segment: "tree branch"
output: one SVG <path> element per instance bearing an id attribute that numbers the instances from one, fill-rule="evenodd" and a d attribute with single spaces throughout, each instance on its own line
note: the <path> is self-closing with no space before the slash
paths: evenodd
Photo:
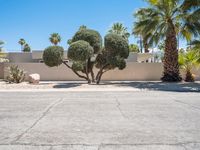
<path id="1" fill-rule="evenodd" d="M 77 76 L 84 79 L 88 81 L 88 78 L 82 75 L 81 75 L 70 66 L 64 61 L 63 60 L 63 64 L 73 71 Z"/>
<path id="2" fill-rule="evenodd" d="M 98 85 L 100 81 L 103 74 L 104 73 L 108 71 L 109 70 L 103 71 L 109 64 L 107 64 L 103 66 L 99 71 L 96 76 L 97 83 Z"/>

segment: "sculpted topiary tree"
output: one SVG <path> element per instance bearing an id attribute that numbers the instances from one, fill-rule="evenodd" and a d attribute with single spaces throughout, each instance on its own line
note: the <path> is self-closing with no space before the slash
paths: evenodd
<path id="1" fill-rule="evenodd" d="M 64 51 L 62 47 L 56 46 L 52 46 L 45 49 L 43 56 L 44 61 L 47 66 L 52 67 L 61 65 L 63 63 L 69 68 L 78 76 L 88 81 L 88 83 L 95 82 L 99 85 L 101 78 L 104 73 L 112 69 L 118 68 L 121 70 L 125 68 L 126 64 L 125 60 L 129 54 L 129 46 L 127 41 L 122 36 L 115 34 L 108 34 L 105 38 L 105 45 L 102 49 L 102 38 L 98 32 L 90 29 L 84 28 L 80 28 L 78 32 L 74 35 L 72 39 L 70 39 L 70 45 L 68 51 L 68 55 L 69 63 L 63 60 Z M 95 65 L 99 70 L 95 78 L 94 70 Z"/>
<path id="2" fill-rule="evenodd" d="M 58 66 L 62 64 L 63 63 L 64 49 L 62 47 L 58 46 L 50 46 L 48 47 L 44 50 L 43 57 L 44 62 L 47 66 L 52 67 Z"/>
<path id="3" fill-rule="evenodd" d="M 82 72 L 85 72 L 87 74 L 91 74 L 92 82 L 95 82 L 95 77 L 93 69 L 94 67 L 95 62 L 95 58 L 100 52 L 102 48 L 102 39 L 101 35 L 97 31 L 89 29 L 88 30 L 86 26 L 81 26 L 79 29 L 79 31 L 75 33 L 75 34 L 71 40 L 71 45 L 75 42 L 79 41 L 81 40 L 86 42 L 93 48 L 93 52 L 87 60 L 83 68 Z M 68 52 L 68 56 L 73 62 L 73 58 L 70 58 Z M 90 82 L 90 79 L 88 79 L 88 82 Z M 78 54 L 77 57 L 79 57 Z M 75 59 L 74 61 L 76 62 Z"/>
<path id="4" fill-rule="evenodd" d="M 108 71 L 113 69 L 118 68 L 119 70 L 123 70 L 126 66 L 126 62 L 125 59 L 128 58 L 129 54 L 129 45 L 126 39 L 125 40 L 122 36 L 115 34 L 111 34 L 113 33 L 106 35 L 104 41 L 104 48 L 101 52 L 97 57 L 96 62 L 96 67 L 100 69 L 98 73 L 97 72 L 96 81 L 98 85 L 100 81 L 103 74 Z"/>
<path id="5" fill-rule="evenodd" d="M 80 41 L 73 42 L 70 46 L 68 50 L 68 57 L 71 62 L 72 62 L 72 66 L 71 69 L 77 72 L 78 71 L 79 71 L 85 74 L 87 76 L 80 76 L 79 74 L 79 77 L 86 79 L 88 82 L 89 84 L 91 81 L 89 75 L 89 74 L 91 71 L 89 70 L 90 66 L 89 65 L 91 57 L 94 55 L 94 50 L 92 46 L 87 42 L 82 40 L 78 40 Z M 66 63 L 64 64 L 67 66 L 69 66 Z"/>

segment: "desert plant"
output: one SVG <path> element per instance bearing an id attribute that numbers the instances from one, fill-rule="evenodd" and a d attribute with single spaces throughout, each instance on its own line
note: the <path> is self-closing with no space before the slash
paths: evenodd
<path id="1" fill-rule="evenodd" d="M 56 47 L 56 49 L 61 49 L 56 51 L 51 48 L 44 49 L 43 57 L 44 61 L 47 66 L 52 67 L 61 65 L 62 63 L 72 70 L 77 76 L 84 79 L 88 81 L 88 83 L 94 82 L 99 83 L 103 74 L 107 71 L 111 69 L 117 68 L 121 69 L 125 68 L 126 64 L 124 59 L 128 57 L 129 51 L 129 47 L 128 43 L 122 36 L 115 34 L 108 34 L 105 38 L 105 46 L 106 47 L 102 48 L 102 39 L 100 35 L 97 31 L 89 29 L 85 27 L 78 30 L 70 41 L 70 45 L 68 51 L 69 63 L 63 60 L 63 48 L 59 47 L 60 48 Z M 97 72 L 96 78 L 93 70 L 95 66 L 99 69 L 98 74 Z"/>
<path id="2" fill-rule="evenodd" d="M 7 69 L 9 70 L 9 74 L 6 78 L 6 81 L 10 83 L 19 83 L 23 82 L 25 78 L 25 74 L 24 70 L 19 69 L 19 67 L 17 66 L 11 66 Z"/>
<path id="3" fill-rule="evenodd" d="M 198 66 L 199 62 L 200 55 L 193 50 L 190 50 L 184 53 L 180 53 L 179 56 L 179 64 L 182 69 L 186 72 L 185 79 L 186 82 L 194 82 L 194 80 L 195 80 L 193 75 L 192 73 L 192 69 L 194 69 L 194 67 Z"/>
<path id="4" fill-rule="evenodd" d="M 51 34 L 49 39 L 52 44 L 56 46 L 61 40 L 61 36 L 57 33 L 52 33 L 54 34 Z"/>

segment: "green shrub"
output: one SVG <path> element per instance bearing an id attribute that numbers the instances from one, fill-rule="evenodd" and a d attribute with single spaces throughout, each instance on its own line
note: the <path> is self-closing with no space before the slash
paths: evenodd
<path id="1" fill-rule="evenodd" d="M 72 67 L 73 70 L 79 71 L 83 71 L 85 66 L 85 63 L 81 62 L 73 62 Z"/>
<path id="2" fill-rule="evenodd" d="M 102 40 L 101 36 L 97 31 L 85 28 L 80 28 L 78 32 L 76 32 L 71 41 L 72 43 L 81 40 L 88 42 L 93 48 L 94 49 L 94 53 L 96 54 L 100 51 L 101 51 L 102 44 Z"/>
<path id="3" fill-rule="evenodd" d="M 81 40 L 76 42 L 75 42 L 71 44 L 68 50 L 68 58 L 73 61 L 80 61 L 84 62 L 90 58 L 91 57 L 92 57 L 94 51 L 93 49 L 88 42 Z"/>
<path id="4" fill-rule="evenodd" d="M 44 50 L 43 57 L 44 62 L 47 66 L 52 67 L 58 66 L 62 64 L 63 62 L 64 53 L 64 49 L 62 47 L 58 46 L 50 46 Z"/>
<path id="5" fill-rule="evenodd" d="M 126 59 L 127 57 L 128 59 L 129 53 L 129 46 L 127 41 L 121 36 L 117 34 L 107 34 L 105 37 L 105 41 L 104 39 L 105 45 L 105 50 L 109 52 L 110 55 L 115 56 L 119 56 Z"/>
<path id="6" fill-rule="evenodd" d="M 25 74 L 24 70 L 19 69 L 19 67 L 17 66 L 12 66 L 8 68 L 9 72 L 9 74 L 6 78 L 6 81 L 10 83 L 19 83 L 23 82 L 25 78 Z"/>

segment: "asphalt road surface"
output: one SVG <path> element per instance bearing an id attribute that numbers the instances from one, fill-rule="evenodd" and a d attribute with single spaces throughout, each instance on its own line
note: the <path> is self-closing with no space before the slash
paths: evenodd
<path id="1" fill-rule="evenodd" d="M 0 150 L 200 150 L 200 93 L 196 92 L 171 92 L 151 91 L 129 92 L 99 92 L 91 91 L 93 92 L 0 92 Z"/>

